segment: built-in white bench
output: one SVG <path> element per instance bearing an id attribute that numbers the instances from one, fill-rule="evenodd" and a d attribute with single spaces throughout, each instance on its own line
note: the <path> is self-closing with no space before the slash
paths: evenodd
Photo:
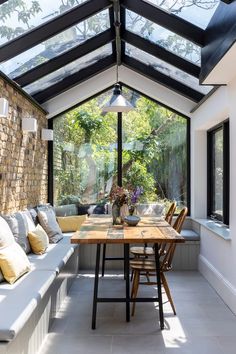
<path id="1" fill-rule="evenodd" d="M 18 280 L 15 284 L 11 285 L 5 282 L 0 284 L 0 354 L 36 354 L 40 348 L 58 309 L 66 296 L 74 278 L 78 272 L 78 246 L 69 244 L 71 233 L 66 235 L 58 244 L 50 244 L 46 254 L 40 255 L 31 254 L 28 256 L 32 266 L 32 270 Z"/>

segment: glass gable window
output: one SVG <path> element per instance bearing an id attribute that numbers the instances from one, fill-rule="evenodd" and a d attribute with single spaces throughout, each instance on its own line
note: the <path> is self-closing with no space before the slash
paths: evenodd
<path id="1" fill-rule="evenodd" d="M 54 204 L 64 204 L 79 201 L 84 204 L 94 203 L 100 206 L 104 203 L 109 203 L 109 196 L 112 186 L 117 183 L 117 177 L 121 172 L 123 188 L 142 187 L 143 192 L 138 203 L 164 204 L 168 207 L 171 200 L 176 200 L 179 209 L 187 205 L 189 201 L 188 190 L 189 171 L 188 120 L 132 90 L 123 87 L 123 95 L 135 106 L 135 110 L 122 114 L 122 151 L 117 149 L 117 113 L 102 113 L 101 108 L 110 96 L 111 91 L 96 97 L 65 114 L 53 120 L 54 138 L 53 144 L 54 178 Z M 118 153 L 122 161 L 122 171 L 117 170 Z"/>
<path id="2" fill-rule="evenodd" d="M 55 0 L 51 1 L 45 0 L 27 0 L 21 1 L 9 0 L 0 6 L 0 20 L 1 24 L 0 37 L 0 45 L 2 45 L 10 40 L 14 39 L 38 26 L 47 22 L 62 14 L 76 6 L 82 4 L 88 0 L 79 0 L 71 1 Z"/>
<path id="3" fill-rule="evenodd" d="M 1 63 L 0 68 L 3 72 L 11 78 L 14 78 L 32 69 L 45 62 L 58 56 L 98 34 L 101 33 L 110 27 L 109 14 L 108 10 L 104 10 L 72 27 L 64 31 L 34 47 L 3 63 Z"/>
<path id="4" fill-rule="evenodd" d="M 33 95 L 40 91 L 44 90 L 53 85 L 61 81 L 68 76 L 73 74 L 95 63 L 99 60 L 112 54 L 112 46 L 110 43 L 100 48 L 68 64 L 52 73 L 47 75 L 33 83 L 24 87 L 24 90 L 28 92 L 29 94 Z"/>
<path id="5" fill-rule="evenodd" d="M 212 88 L 211 86 L 199 86 L 198 79 L 164 61 L 157 58 L 145 52 L 140 49 L 129 44 L 126 44 L 126 55 L 137 59 L 147 65 L 151 66 L 156 70 L 194 89 L 206 95 Z"/>
<path id="6" fill-rule="evenodd" d="M 209 23 L 220 1 L 218 0 L 143 0 L 150 3 L 163 9 L 184 19 L 203 29 L 205 29 Z"/>
<path id="7" fill-rule="evenodd" d="M 134 33 L 139 35 L 144 38 L 149 40 L 154 43 L 155 43 L 181 57 L 194 63 L 195 64 L 200 65 L 200 59 L 201 51 L 200 47 L 196 45 L 190 41 L 154 23 L 130 10 L 126 10 L 126 29 Z"/>
<path id="8" fill-rule="evenodd" d="M 228 225 L 229 223 L 229 122 L 227 121 L 209 131 L 208 132 L 208 216 L 215 219 L 219 220 Z"/>

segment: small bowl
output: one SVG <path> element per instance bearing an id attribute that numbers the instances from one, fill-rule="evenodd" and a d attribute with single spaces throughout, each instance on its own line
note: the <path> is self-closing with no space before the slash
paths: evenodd
<path id="1" fill-rule="evenodd" d="M 126 216 L 124 219 L 125 222 L 130 226 L 136 226 L 140 220 L 140 217 L 135 215 L 128 215 L 130 216 Z"/>

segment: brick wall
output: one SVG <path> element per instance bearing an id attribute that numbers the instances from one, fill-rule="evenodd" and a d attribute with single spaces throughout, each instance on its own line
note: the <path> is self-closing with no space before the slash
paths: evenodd
<path id="1" fill-rule="evenodd" d="M 23 95 L 13 86 L 0 77 L 0 97 L 4 97 L 8 99 L 9 103 L 9 114 L 7 118 L 0 118 L 0 213 L 7 213 L 33 206 L 47 201 L 47 141 L 41 140 L 41 129 L 47 127 L 47 120 L 43 111 L 41 110 Z M 32 116 L 36 118 L 38 123 L 37 133 L 26 133 L 21 130 L 21 118 Z"/>

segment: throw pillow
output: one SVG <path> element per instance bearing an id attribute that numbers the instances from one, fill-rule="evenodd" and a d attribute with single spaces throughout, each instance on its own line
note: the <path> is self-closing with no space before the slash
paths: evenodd
<path id="1" fill-rule="evenodd" d="M 11 230 L 8 224 L 4 218 L 0 216 L 0 249 L 10 245 L 11 244 L 15 241 Z"/>
<path id="2" fill-rule="evenodd" d="M 48 248 L 49 243 L 49 239 L 47 234 L 41 226 L 39 223 L 35 229 L 35 230 L 29 232 L 28 235 L 29 240 L 32 251 L 36 254 L 41 254 L 45 253 L 47 248 Z"/>
<path id="3" fill-rule="evenodd" d="M 63 233 L 64 232 L 74 232 L 78 230 L 83 222 L 86 220 L 86 215 L 78 215 L 74 216 L 58 217 L 57 216 L 57 221 Z"/>
<path id="4" fill-rule="evenodd" d="M 0 269 L 0 283 L 4 281 L 4 278 L 2 273 Z"/>
<path id="5" fill-rule="evenodd" d="M 20 277 L 24 274 L 30 271 L 31 267 L 30 268 L 30 263 L 25 253 L 20 246 L 20 245 L 15 242 L 12 243 L 12 244 L 4 248 L 0 249 L 0 267 L 4 277 L 6 281 L 12 284 Z"/>
<path id="6" fill-rule="evenodd" d="M 49 243 L 56 243 L 63 238 L 62 232 L 56 220 L 56 217 L 54 211 L 51 209 L 47 209 L 49 210 L 43 210 L 38 212 L 38 217 L 40 224 L 46 232 L 49 238 Z"/>
<path id="7" fill-rule="evenodd" d="M 35 225 L 32 219 L 30 212 L 27 210 L 21 212 L 17 212 L 11 215 L 3 215 L 4 218 L 7 222 L 12 232 L 17 243 L 23 248 L 26 253 L 30 253 L 32 251 L 31 250 L 28 238 L 27 239 L 28 232 L 35 229 Z"/>

